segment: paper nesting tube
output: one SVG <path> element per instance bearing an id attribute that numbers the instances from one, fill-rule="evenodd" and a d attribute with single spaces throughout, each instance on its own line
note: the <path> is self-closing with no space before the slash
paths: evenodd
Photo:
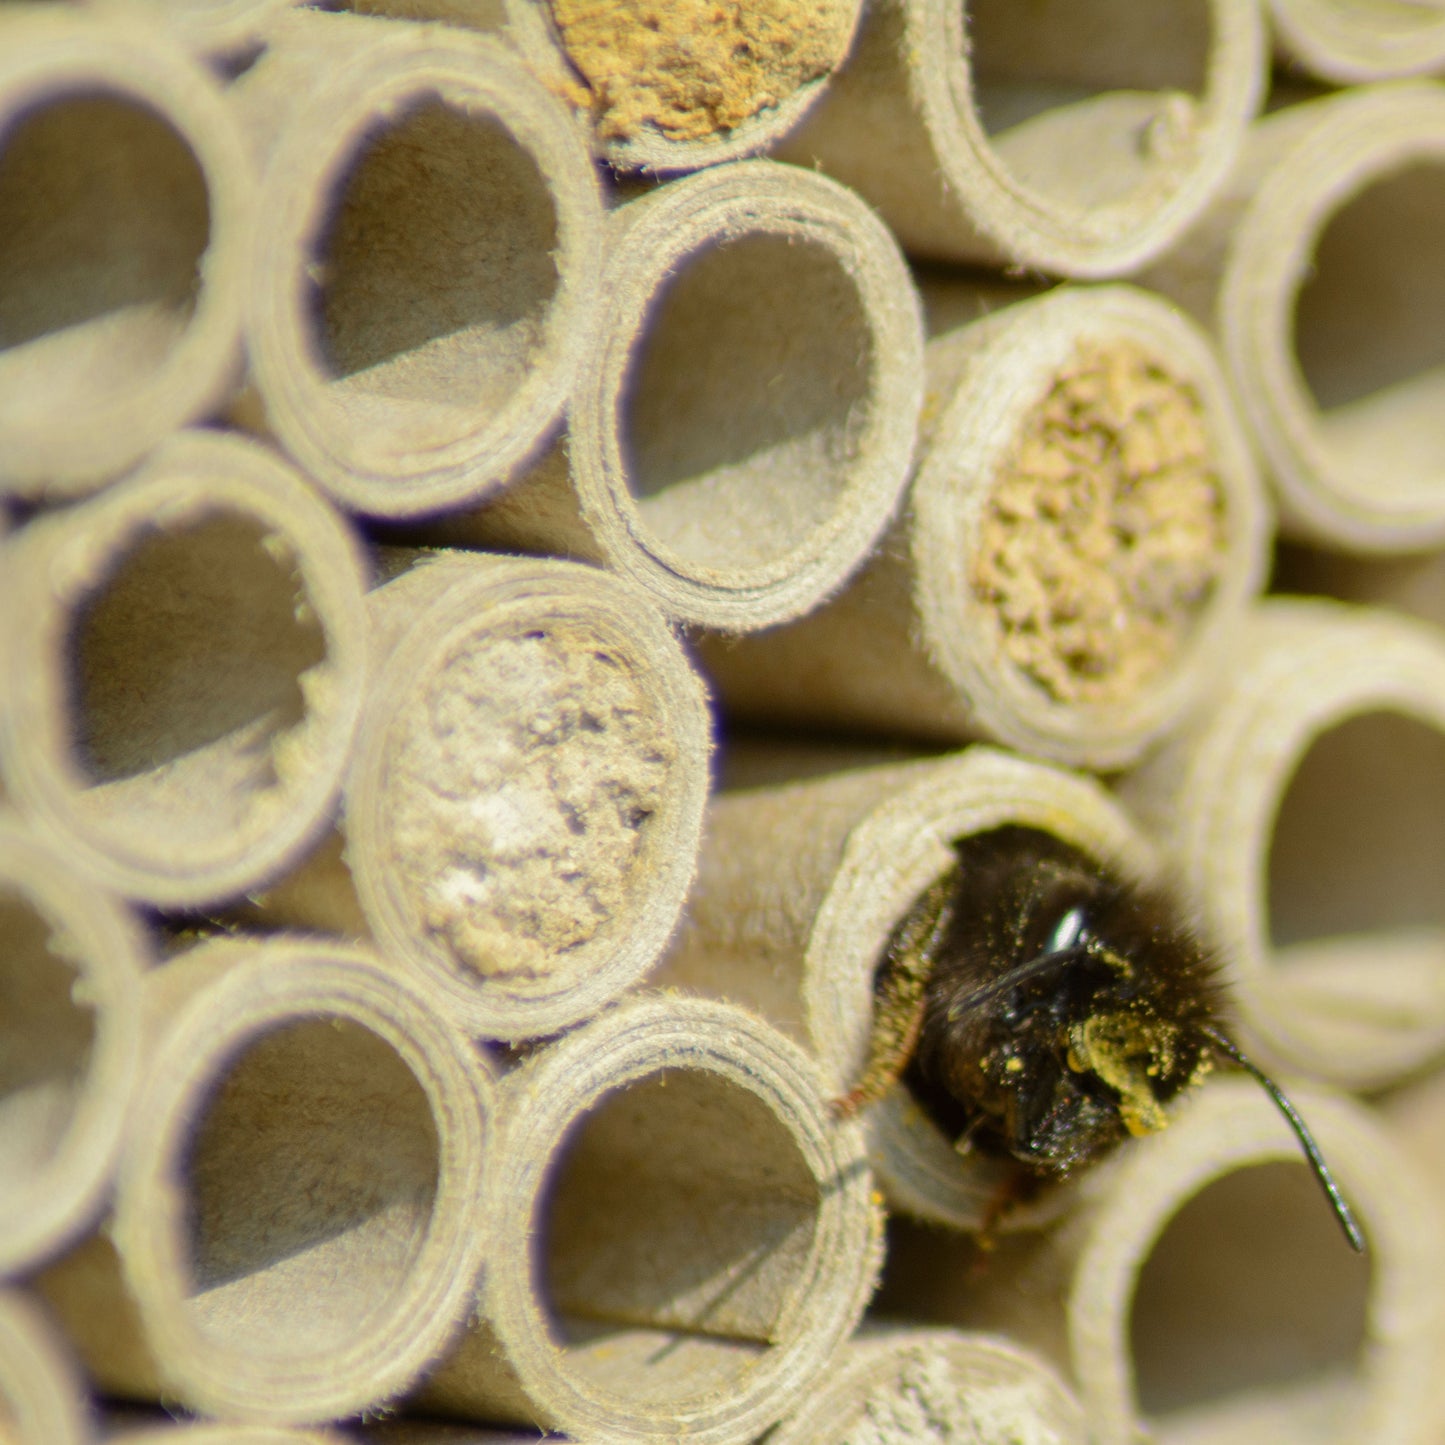
<path id="1" fill-rule="evenodd" d="M 0 280 L 0 493 L 58 499 L 83 494 L 129 467 L 174 428 L 204 417 L 220 404 L 239 370 L 242 280 L 255 199 L 252 168 L 217 81 L 158 27 L 59 6 L 10 6 L 0 20 Z"/>
<path id="2" fill-rule="evenodd" d="M 707 792 L 710 719 L 703 690 L 676 637 L 644 596 L 598 569 L 558 560 L 436 553 L 372 593 L 369 602 L 374 675 L 347 785 L 341 832 L 294 875 L 256 901 L 262 917 L 350 934 L 369 934 L 400 966 L 418 972 L 434 1003 L 473 1035 L 511 1040 L 546 1035 L 590 1017 L 651 967 L 673 931 L 693 877 Z"/>
<path id="3" fill-rule="evenodd" d="M 40 1275 L 37 1281 L 103 1391 L 123 1398 L 176 1400 L 208 1413 L 257 1424 L 304 1424 L 348 1415 L 383 1403 L 407 1387 L 459 1327 L 493 1236 L 482 1200 L 493 1147 L 490 1078 L 480 1055 L 408 983 L 371 954 L 328 941 L 278 935 L 263 942 L 238 936 L 209 943 L 148 974 L 149 1067 L 132 1115 L 112 1225 Z"/>
<path id="4" fill-rule="evenodd" d="M 128 13 L 139 12 L 151 23 L 163 26 L 192 51 L 219 63 L 220 68 L 265 42 L 269 30 L 277 20 L 297 0 L 125 0 Z M 83 0 L 98 10 L 109 6 L 114 0 Z"/>
<path id="5" fill-rule="evenodd" d="M 740 641 L 704 640 L 701 654 L 729 712 L 745 718 L 956 741 L 983 735 L 1035 754 L 1095 767 L 1117 767 L 1132 759 L 1195 702 L 1225 658 L 1247 602 L 1261 585 L 1270 526 L 1256 471 L 1217 363 L 1199 330 L 1158 298 L 1128 287 L 1062 288 L 936 336 L 928 345 L 928 417 L 906 515 L 879 554 L 840 597 L 798 623 Z"/>
<path id="6" fill-rule="evenodd" d="M 367 1424 L 352 1432 L 353 1439 L 361 1445 L 555 1445 L 564 1445 L 563 1437 L 549 1434 L 541 1436 L 536 1428 L 500 1429 L 474 1424 L 447 1423 L 421 1419 L 399 1418 L 393 1420 Z"/>
<path id="7" fill-rule="evenodd" d="M 892 514 L 906 479 L 922 395 L 922 328 L 916 292 L 892 236 L 858 198 L 824 177 L 768 161 L 743 161 L 678 180 L 622 207 L 612 216 L 601 329 L 581 367 L 570 412 L 568 456 L 555 452 L 532 476 L 447 537 L 601 559 L 650 590 L 674 618 L 730 631 L 749 630 L 797 616 L 814 606 L 857 566 Z"/>
<path id="8" fill-rule="evenodd" d="M 781 144 L 779 155 L 823 168 L 861 193 L 882 214 L 910 253 L 942 260 L 1019 264 L 1082 278 L 1124 275 L 1158 255 L 1206 203 L 1227 174 L 1261 89 L 1263 46 L 1259 8 L 1246 0 L 1161 0 L 1147 4 L 1048 0 L 1023 7 L 1006 0 L 879 0 L 868 5 L 853 52 L 802 125 Z"/>
<path id="9" fill-rule="evenodd" d="M 1321 596 L 1405 613 L 1445 630 L 1445 552 L 1380 556 L 1321 551 L 1303 544 L 1283 543 L 1277 547 L 1270 587 L 1274 594 Z"/>
<path id="10" fill-rule="evenodd" d="M 1282 109 L 1256 126 L 1226 193 L 1146 281 L 1174 296 L 1215 329 L 1226 368 L 1279 496 L 1282 528 L 1293 536 L 1350 551 L 1415 551 L 1445 541 L 1445 455 L 1438 439 L 1437 417 L 1445 386 L 1445 345 L 1441 341 L 1445 296 L 1436 243 L 1445 219 L 1445 95 L 1436 84 L 1400 83 L 1365 88 Z"/>
<path id="11" fill-rule="evenodd" d="M 31 1299 L 20 1291 L 0 1289 L 0 1434 L 8 1445 L 90 1445 L 96 1437 L 76 1367 L 49 1321 Z"/>
<path id="12" fill-rule="evenodd" d="M 113 1426 L 105 1435 L 106 1445 L 354 1445 L 354 1436 L 330 1431 L 239 1423 L 228 1421 L 180 1421 L 168 1419 L 163 1423 L 137 1423 L 132 1418 Z"/>
<path id="13" fill-rule="evenodd" d="M 1376 1088 L 1400 1078 L 1445 1052 L 1445 995 L 1438 976 L 1445 933 L 1440 868 L 1445 852 L 1445 644 L 1434 630 L 1399 616 L 1320 601 L 1266 602 L 1239 636 L 1232 663 L 1211 703 L 1125 782 L 1124 797 L 1161 843 L 1189 895 L 1198 899 L 1245 1030 L 1268 1056 L 1351 1088 Z"/>
<path id="14" fill-rule="evenodd" d="M 1269 10 L 1278 47 L 1289 61 L 1323 78 L 1343 85 L 1440 71 L 1445 65 L 1445 8 L 1436 0 L 1270 0 Z"/>
<path id="15" fill-rule="evenodd" d="M 751 1014 L 712 1001 L 642 995 L 547 1048 L 505 1082 L 504 1131 L 489 1211 L 494 1247 L 476 1326 L 427 1384 L 423 1404 L 474 1418 L 559 1428 L 578 1439 L 691 1440 L 706 1445 L 754 1440 L 827 1366 L 860 1318 L 878 1268 L 881 1226 L 858 1125 L 832 1119 L 819 1073 L 804 1053 Z"/>
<path id="16" fill-rule="evenodd" d="M 12 684 L 0 707 L 0 755 L 11 800 L 82 871 L 127 895 L 162 906 L 187 907 L 228 897 L 276 873 L 319 833 L 338 790 L 361 702 L 365 654 L 362 575 L 356 544 L 340 520 L 277 456 L 238 437 L 193 431 L 168 438 L 134 475 L 84 504 L 34 522 L 9 542 L 6 607 L 0 617 L 0 646 Z"/>
<path id="17" fill-rule="evenodd" d="M 881 1307 L 966 1326 L 979 1318 L 1069 1365 L 1096 1445 L 1132 1445 L 1142 1438 L 1174 1445 L 1246 1441 L 1433 1444 L 1445 1423 L 1437 1380 L 1442 1347 L 1441 1246 L 1445 1222 L 1410 1160 L 1389 1142 L 1377 1119 L 1357 1104 L 1303 1088 L 1290 1089 L 1369 1237 L 1364 1258 L 1350 1252 L 1293 1136 L 1266 1095 L 1249 1079 L 1215 1077 L 1181 1105 L 1167 1130 L 1130 1144 L 1079 1182 L 1080 1211 L 1061 1231 L 966 1265 L 951 1242 L 914 1231 L 893 1236 Z"/>
<path id="18" fill-rule="evenodd" d="M 527 62 L 584 113 L 597 155 L 616 168 L 654 172 L 691 170 L 760 152 L 787 134 L 817 100 L 849 50 L 862 0 L 728 0 L 676 0 L 638 5 L 626 0 L 547 0 L 544 23 L 512 27 Z M 459 10 L 458 0 L 441 0 Z"/>
<path id="19" fill-rule="evenodd" d="M 1014 824 L 1042 829 L 1135 877 L 1152 873 L 1153 855 L 1120 809 L 1090 780 L 981 746 L 945 758 L 852 771 L 783 786 L 719 795 L 709 807 L 699 871 L 682 932 L 659 974 L 659 980 L 731 999 L 757 1011 L 816 1055 L 833 1096 L 842 1096 L 863 1072 L 873 1015 L 874 974 L 898 921 L 931 883 L 955 862 L 954 840 Z M 900 1087 L 863 1114 L 872 1164 L 892 1204 L 910 1213 L 966 1230 L 979 1227 L 1004 1178 L 1003 1167 L 976 1155 L 966 1160 Z"/>
<path id="20" fill-rule="evenodd" d="M 1046 1362 L 1004 1338 L 952 1330 L 873 1326 L 849 1342 L 839 1364 L 768 1437 L 768 1445 L 832 1445 L 841 1440 L 857 1445 L 909 1445 L 931 1439 L 960 1445 L 1002 1445 L 1010 1440 L 1035 1445 L 1085 1445 L 1088 1435 L 1078 1401 Z"/>
<path id="21" fill-rule="evenodd" d="M 1437 1068 L 1431 1072 L 1411 1079 L 1377 1099 L 1376 1103 L 1391 1137 L 1420 1171 L 1439 1206 L 1445 1210 L 1445 1070 Z"/>
<path id="22" fill-rule="evenodd" d="M 600 193 L 587 151 L 563 104 L 526 70 L 503 42 L 448 27 L 315 12 L 287 16 L 273 28 L 266 54 L 233 87 L 254 148 L 268 158 L 259 204 L 266 220 L 251 258 L 248 342 L 266 427 L 339 502 L 378 516 L 408 517 L 479 499 L 507 483 L 547 440 L 568 397 L 596 296 L 602 221 Z"/>
<path id="23" fill-rule="evenodd" d="M 65 855 L 41 844 L 14 817 L 0 816 L 0 1129 L 0 1279 L 28 1269 L 72 1240 L 99 1212 L 112 1179 L 140 1063 L 142 971 L 149 958 L 138 928 L 119 902 L 75 876 Z"/>

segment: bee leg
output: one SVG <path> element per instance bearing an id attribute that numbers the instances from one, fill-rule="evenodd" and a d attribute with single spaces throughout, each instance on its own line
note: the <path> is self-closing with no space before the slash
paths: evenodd
<path id="1" fill-rule="evenodd" d="M 997 1249 L 999 1229 L 1005 1217 L 1015 1208 L 1032 1200 L 1038 1194 L 1038 1180 L 1023 1170 L 1013 1168 L 993 1189 L 984 1207 L 981 1221 L 975 1236 L 978 1247 L 985 1255 Z"/>
<path id="2" fill-rule="evenodd" d="M 896 929 L 875 982 L 875 1000 L 868 1061 L 861 1079 L 847 1094 L 833 1101 L 834 1114 L 849 1118 L 884 1096 L 899 1080 L 913 1056 L 923 1022 L 929 984 L 940 944 L 952 915 L 952 903 L 957 881 L 956 870 L 950 870 L 921 896 Z"/>

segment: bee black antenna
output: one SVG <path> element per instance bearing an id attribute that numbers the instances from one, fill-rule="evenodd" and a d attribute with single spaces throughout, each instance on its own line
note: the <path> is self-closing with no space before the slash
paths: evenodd
<path id="1" fill-rule="evenodd" d="M 1365 1241 L 1356 1219 L 1326 1163 L 1313 1136 L 1302 1118 L 1281 1089 L 1224 1034 L 1210 1024 L 1201 1024 L 1197 1028 L 1213 1047 L 1249 1074 L 1260 1084 L 1289 1123 L 1299 1142 L 1317 1180 L 1328 1197 L 1336 1217 L 1352 1249 L 1358 1253 L 1365 1253 Z"/>

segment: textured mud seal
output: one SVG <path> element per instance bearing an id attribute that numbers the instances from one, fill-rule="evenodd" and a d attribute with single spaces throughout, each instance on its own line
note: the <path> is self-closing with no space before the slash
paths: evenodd
<path id="1" fill-rule="evenodd" d="M 582 80 L 599 139 L 627 141 L 649 126 L 673 141 L 701 141 L 732 130 L 764 110 L 779 105 L 805 83 L 828 74 L 842 60 L 850 37 L 853 6 L 812 0 L 550 0 L 553 20 L 568 56 Z"/>
<path id="2" fill-rule="evenodd" d="M 1012 454 L 997 476 L 986 514 L 972 579 L 976 594 L 997 610 L 1006 657 L 1056 700 L 1067 705 L 1105 705 L 1126 699 L 1169 667 L 1210 597 L 1224 566 L 1227 542 L 1224 490 L 1214 466 L 1204 410 L 1196 391 L 1140 347 L 1122 344 L 1082 348 L 1023 424 Z"/>
<path id="3" fill-rule="evenodd" d="M 646 865 L 649 822 L 662 804 L 677 751 L 655 699 L 633 665 L 587 627 L 570 622 L 460 643 L 404 726 L 388 787 L 395 858 L 410 905 L 427 933 L 462 968 L 484 976 L 553 974 L 607 928 L 627 925 L 638 867 Z"/>

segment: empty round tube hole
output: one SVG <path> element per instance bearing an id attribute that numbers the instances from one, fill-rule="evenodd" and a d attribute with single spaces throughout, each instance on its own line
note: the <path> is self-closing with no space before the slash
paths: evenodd
<path id="1" fill-rule="evenodd" d="M 1370 1261 L 1342 1246 L 1337 1224 L 1303 1163 L 1271 1162 L 1244 1168 L 1214 1182 L 1185 1203 L 1164 1229 L 1140 1272 L 1132 1301 L 1130 1343 L 1141 1410 L 1167 1439 L 1170 1415 L 1225 1410 L 1250 1391 L 1299 1389 L 1302 1402 L 1324 1392 L 1347 1408 L 1350 1386 L 1365 1346 Z M 1352 1439 L 1347 1428 L 1330 1438 Z"/>
<path id="2" fill-rule="evenodd" d="M 770 1109 L 751 1093 L 701 1070 L 676 1070 L 660 1073 L 608 1094 L 572 1128 L 563 1144 L 543 1208 L 539 1275 L 556 1336 L 567 1350 L 569 1367 L 596 1388 L 617 1390 L 620 1366 L 631 1377 L 629 1390 L 659 1407 L 738 1382 L 775 1338 L 782 1312 L 806 1277 L 820 1201 L 819 1188 L 792 1138 Z"/>
<path id="3" fill-rule="evenodd" d="M 0 1180 L 23 1182 L 51 1164 L 67 1134 L 91 1063 L 96 1031 L 95 1009 L 84 1003 L 80 977 L 55 926 L 21 895 L 0 888 L 0 1052 Z"/>
<path id="4" fill-rule="evenodd" d="M 332 399 L 357 425 L 385 426 L 399 448 L 441 445 L 476 430 L 477 415 L 500 409 L 523 383 L 545 343 L 549 309 L 558 291 L 558 217 L 546 182 L 534 159 L 498 119 L 424 95 L 373 127 L 348 160 L 336 183 L 336 201 L 313 245 L 314 321 Z"/>
<path id="5" fill-rule="evenodd" d="M 191 320 L 202 279 L 200 263 L 209 241 L 210 209 L 205 178 L 195 155 L 180 134 L 153 109 L 119 95 L 82 92 L 62 96 L 19 115 L 0 138 L 0 364 L 6 387 L 28 381 L 37 406 L 73 411 L 134 389 L 138 376 L 159 366 Z"/>
<path id="6" fill-rule="evenodd" d="M 968 0 L 967 27 L 974 99 L 985 133 L 994 138 L 1025 124 L 1060 126 L 1056 140 L 1066 145 L 1069 130 L 1097 149 L 1099 132 L 1077 126 L 1078 107 L 1113 104 L 1120 127 L 1120 159 L 1133 147 L 1143 166 L 1151 151 L 1168 152 L 1169 96 L 1203 97 L 1206 88 L 1213 22 L 1208 0 L 1149 0 L 1124 6 L 1113 0 L 1080 0 L 1020 7 L 1015 0 Z"/>
<path id="7" fill-rule="evenodd" d="M 623 453 L 633 494 L 648 529 L 689 564 L 738 570 L 774 563 L 802 544 L 834 511 L 870 419 L 867 399 L 875 357 L 862 298 L 837 254 L 817 243 L 764 232 L 708 247 L 686 258 L 654 300 L 629 371 L 620 416 Z"/>
<path id="8" fill-rule="evenodd" d="M 76 609 L 71 629 L 69 691 L 76 762 L 92 784 L 141 784 L 131 803 L 147 812 L 149 823 L 209 838 L 231 826 L 253 796 L 277 784 L 272 751 L 281 735 L 301 722 L 307 710 L 302 675 L 325 660 L 325 640 L 292 559 L 265 525 L 240 514 L 218 513 L 173 529 L 140 533 L 120 555 L 110 574 Z M 203 806 L 193 785 L 205 775 Z"/>
<path id="9" fill-rule="evenodd" d="M 1445 733 L 1401 713 L 1373 712 L 1350 718 L 1320 735 L 1299 762 L 1277 809 L 1266 878 L 1270 936 L 1275 948 L 1340 935 L 1429 930 L 1445 941 Z"/>
<path id="10" fill-rule="evenodd" d="M 1445 274 L 1438 263 L 1438 238 L 1445 225 L 1445 162 L 1434 159 L 1407 165 L 1362 188 L 1329 217 L 1315 244 L 1312 265 L 1296 299 L 1293 346 L 1303 378 L 1319 410 L 1326 439 L 1364 485 L 1375 477 L 1398 486 L 1398 472 L 1438 474 L 1445 469 L 1445 433 L 1438 420 L 1445 395 Z"/>
<path id="11" fill-rule="evenodd" d="M 201 1328 L 217 1342 L 276 1357 L 319 1356 L 346 1348 L 387 1306 L 425 1242 L 439 1183 L 440 1151 L 436 1128 L 424 1088 L 392 1047 L 372 1031 L 344 1018 L 320 1017 L 285 1023 L 249 1041 L 216 1083 L 189 1147 L 184 1174 L 190 1209 L 190 1308 Z"/>

